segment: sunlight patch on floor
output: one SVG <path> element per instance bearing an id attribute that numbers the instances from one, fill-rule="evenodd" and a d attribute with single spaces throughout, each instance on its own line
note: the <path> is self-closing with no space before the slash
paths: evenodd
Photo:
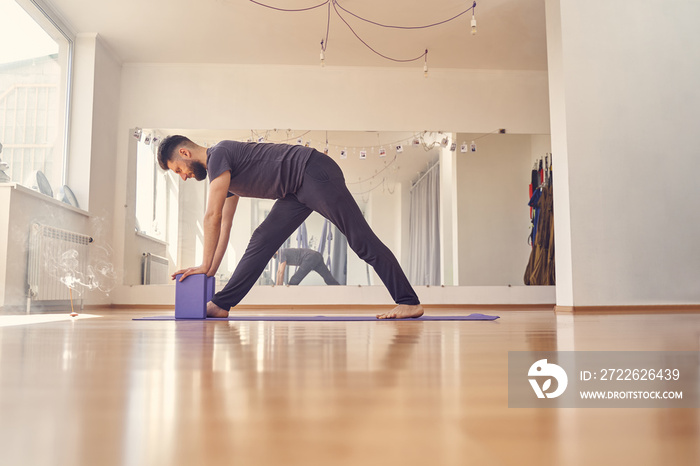
<path id="1" fill-rule="evenodd" d="M 38 315 L 16 315 L 0 316 L 0 327 L 33 324 L 53 322 L 100 317 L 99 315 L 83 314 L 79 314 L 78 316 L 72 317 L 68 314 L 40 314 Z"/>

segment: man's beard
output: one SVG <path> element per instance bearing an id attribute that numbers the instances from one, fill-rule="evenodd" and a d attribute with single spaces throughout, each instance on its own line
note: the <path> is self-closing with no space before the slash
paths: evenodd
<path id="1" fill-rule="evenodd" d="M 207 170 L 203 163 L 193 160 L 189 162 L 189 168 L 191 169 L 194 176 L 197 181 L 201 181 L 205 179 L 208 175 Z"/>

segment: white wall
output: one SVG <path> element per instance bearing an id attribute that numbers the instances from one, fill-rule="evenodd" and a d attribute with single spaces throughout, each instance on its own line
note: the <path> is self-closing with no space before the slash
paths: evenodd
<path id="1" fill-rule="evenodd" d="M 0 307 L 25 307 L 27 295 L 27 262 L 30 227 L 32 223 L 38 223 L 83 234 L 91 234 L 91 222 L 87 213 L 44 195 L 19 185 L 9 184 L 0 184 L 0 247 Z M 88 302 L 94 296 L 95 292 L 88 292 L 82 295 Z"/>
<path id="2" fill-rule="evenodd" d="M 441 283 L 445 285 L 457 285 L 459 281 L 459 252 L 457 231 L 458 227 L 457 188 L 457 152 L 452 152 L 449 146 L 441 150 L 439 155 L 440 171 L 440 243 L 442 264 Z M 452 141 L 456 140 L 457 134 L 450 135 Z"/>
<path id="3" fill-rule="evenodd" d="M 92 219 L 92 235 L 98 245 L 114 258 L 113 220 L 123 215 L 123 207 L 115 215 L 115 166 L 117 158 L 117 134 L 118 112 L 120 105 L 121 65 L 96 34 L 81 34 L 76 37 L 75 48 L 73 94 L 71 116 L 71 128 L 67 174 L 67 184 L 73 188 L 81 208 L 88 211 Z M 108 303 L 112 300 L 105 294 L 91 293 L 87 303 Z M 63 225 L 67 229 L 72 229 L 72 225 Z M 121 281 L 121 274 L 117 280 Z"/>
<path id="4" fill-rule="evenodd" d="M 546 0 L 550 65 L 552 145 L 556 163 L 569 177 L 555 177 L 554 192 L 558 306 L 579 306 L 700 304 L 700 215 L 700 184 L 697 179 L 700 168 L 700 132 L 696 131 L 700 113 L 700 31 L 696 24 L 700 14 L 700 3 L 691 1 L 666 2 L 662 5 L 647 0 L 636 2 L 578 2 Z"/>
<path id="5" fill-rule="evenodd" d="M 515 133 L 547 133 L 549 128 L 547 72 L 434 69 L 426 80 L 421 72 L 409 69 L 256 65 L 125 64 L 122 73 L 122 97 L 121 127 L 179 128 L 192 129 L 236 129 L 255 128 L 401 131 L 440 130 L 486 132 L 504 126 Z M 441 102 L 454 102 L 454 105 L 435 105 Z"/>
<path id="6" fill-rule="evenodd" d="M 6 193 L 5 205 L 9 206 L 9 213 L 0 229 L 7 229 L 6 237 L 0 239 L 3 249 L 7 248 L 3 258 L 4 289 L 0 290 L 0 296 L 6 306 L 24 305 L 26 297 L 26 244 L 30 224 L 36 221 L 68 230 L 88 234 L 95 239 L 91 246 L 92 254 L 108 261 L 112 259 L 113 232 L 112 221 L 124 213 L 115 216 L 115 186 L 117 182 L 114 171 L 117 154 L 117 132 L 121 70 L 121 65 L 95 34 L 77 35 L 75 40 L 72 96 L 71 131 L 69 142 L 69 161 L 66 174 L 66 181 L 78 198 L 81 209 L 74 209 L 52 199 L 36 195 L 21 188 L 12 188 L 11 195 Z M 105 293 L 93 291 L 83 295 L 87 304 L 111 302 L 111 298 Z"/>

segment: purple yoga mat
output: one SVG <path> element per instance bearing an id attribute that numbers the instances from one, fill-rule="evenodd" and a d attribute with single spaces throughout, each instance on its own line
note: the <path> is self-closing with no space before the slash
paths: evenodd
<path id="1" fill-rule="evenodd" d="M 370 315 L 362 316 L 336 316 L 330 315 L 308 316 L 275 315 L 255 316 L 238 316 L 234 314 L 226 318 L 214 318 L 200 319 L 198 320 L 219 321 L 397 321 L 397 319 L 378 319 L 374 316 Z M 424 316 L 413 319 L 398 319 L 398 321 L 493 321 L 500 317 L 474 313 L 469 315 L 451 316 Z M 188 320 L 197 320 L 195 319 L 177 319 L 172 315 L 158 316 L 135 318 L 132 320 L 157 321 Z"/>

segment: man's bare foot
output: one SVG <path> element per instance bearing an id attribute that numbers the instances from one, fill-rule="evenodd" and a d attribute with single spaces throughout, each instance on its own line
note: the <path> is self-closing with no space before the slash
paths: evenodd
<path id="1" fill-rule="evenodd" d="M 227 318 L 229 314 L 228 311 L 221 308 L 212 302 L 211 301 L 207 303 L 207 317 L 218 318 Z"/>
<path id="2" fill-rule="evenodd" d="M 406 305 L 400 304 L 390 311 L 376 316 L 379 319 L 396 319 L 417 318 L 423 315 L 424 311 L 422 305 Z"/>

